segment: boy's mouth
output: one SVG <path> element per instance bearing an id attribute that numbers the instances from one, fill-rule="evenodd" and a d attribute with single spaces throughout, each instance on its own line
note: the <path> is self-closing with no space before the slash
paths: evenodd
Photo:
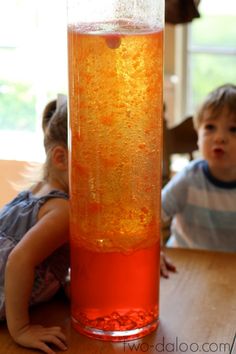
<path id="1" fill-rule="evenodd" d="M 217 157 L 222 157 L 225 153 L 225 151 L 221 148 L 214 148 L 213 150 L 213 154 Z"/>

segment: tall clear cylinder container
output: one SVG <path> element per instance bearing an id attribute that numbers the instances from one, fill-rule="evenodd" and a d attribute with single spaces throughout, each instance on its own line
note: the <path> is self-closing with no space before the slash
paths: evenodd
<path id="1" fill-rule="evenodd" d="M 76 330 L 91 337 L 114 341 L 126 340 L 141 337 L 157 328 L 159 315 L 160 233 L 162 137 L 163 81 L 163 29 L 164 5 L 162 0 L 68 0 L 68 49 L 69 83 L 70 148 L 71 246 L 71 272 L 72 324 Z"/>

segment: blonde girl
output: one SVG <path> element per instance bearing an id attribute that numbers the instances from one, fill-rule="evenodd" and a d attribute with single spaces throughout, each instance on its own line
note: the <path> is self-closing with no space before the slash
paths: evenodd
<path id="1" fill-rule="evenodd" d="M 23 346 L 38 349 L 49 354 L 55 353 L 49 345 L 53 345 L 62 350 L 66 350 L 66 339 L 60 327 L 50 327 L 46 328 L 40 325 L 33 325 L 30 320 L 29 307 L 34 304 L 48 300 L 63 286 L 69 265 L 69 252 L 68 241 L 69 233 L 68 192 L 68 163 L 67 140 L 67 104 L 59 99 L 49 103 L 45 108 L 43 115 L 44 144 L 46 153 L 46 161 L 43 167 L 43 172 L 41 180 L 29 189 L 18 194 L 16 198 L 6 205 L 0 212 L 0 319 L 6 319 L 9 331 L 14 341 Z"/>

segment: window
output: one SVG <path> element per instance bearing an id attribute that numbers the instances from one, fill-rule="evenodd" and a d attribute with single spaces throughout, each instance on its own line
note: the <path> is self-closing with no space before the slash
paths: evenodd
<path id="1" fill-rule="evenodd" d="M 66 1 L 48 0 L 10 0 L 1 2 L 0 7 L 0 159 L 11 159 L 41 161 L 44 156 L 42 145 L 41 126 L 41 116 L 43 108 L 48 101 L 55 98 L 58 93 L 67 93 L 67 69 L 66 16 Z"/>
<path id="2" fill-rule="evenodd" d="M 214 1 L 216 0 L 201 0 L 199 10 L 202 18 L 193 20 L 192 24 L 184 25 L 177 25 L 175 31 L 175 42 L 176 46 L 175 55 L 175 66 L 178 82 L 176 89 L 175 106 L 175 112 L 176 122 L 182 121 L 185 117 L 194 113 L 197 107 L 209 92 L 218 86 L 227 83 L 236 83 L 236 8 L 234 0 Z"/>
<path id="3" fill-rule="evenodd" d="M 187 82 L 187 111 L 192 112 L 210 91 L 220 85 L 226 83 L 236 83 L 236 8 L 234 0 L 214 1 L 216 0 L 202 0 L 200 4 L 201 19 L 194 21 L 188 28 L 187 58 L 189 75 Z"/>

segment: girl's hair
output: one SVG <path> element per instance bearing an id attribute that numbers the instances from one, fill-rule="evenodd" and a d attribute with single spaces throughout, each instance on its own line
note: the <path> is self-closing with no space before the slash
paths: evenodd
<path id="1" fill-rule="evenodd" d="M 62 95 L 58 95 L 57 101 L 56 99 L 48 103 L 44 109 L 42 117 L 42 125 L 44 136 L 44 144 L 46 155 L 46 160 L 43 165 L 36 163 L 28 163 L 24 171 L 21 175 L 22 179 L 15 183 L 12 182 L 11 184 L 15 190 L 19 191 L 23 189 L 27 189 L 31 188 L 36 185 L 40 182 L 47 179 L 49 174 L 49 170 L 51 165 L 51 152 L 54 146 L 60 145 L 67 148 L 67 109 L 66 96 Z"/>
<path id="2" fill-rule="evenodd" d="M 226 84 L 217 88 L 208 94 L 208 95 L 194 116 L 193 119 L 195 129 L 198 129 L 203 119 L 204 112 L 209 109 L 210 109 L 213 115 L 217 115 L 223 108 L 227 108 L 229 114 L 234 114 L 236 119 L 236 85 L 230 84 Z"/>
<path id="3" fill-rule="evenodd" d="M 57 100 L 53 100 L 47 104 L 43 112 L 42 122 L 42 126 L 44 135 L 44 146 L 46 154 L 46 160 L 43 167 L 43 180 L 47 179 L 51 162 L 51 154 L 52 150 L 56 145 L 60 145 L 66 148 L 68 143 L 67 130 L 67 105 L 65 96 L 59 95 Z"/>

